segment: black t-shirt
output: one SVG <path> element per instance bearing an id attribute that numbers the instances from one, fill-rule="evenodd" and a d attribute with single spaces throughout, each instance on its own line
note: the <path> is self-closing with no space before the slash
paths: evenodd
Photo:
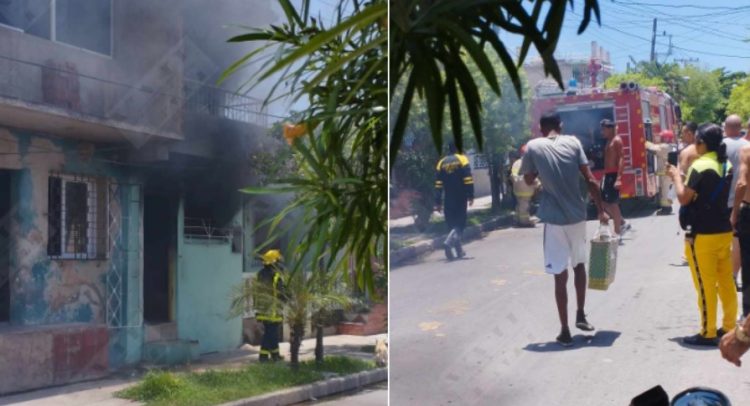
<path id="1" fill-rule="evenodd" d="M 723 164 L 719 163 L 715 153 L 706 153 L 693 163 L 688 172 L 686 186 L 695 191 L 696 195 L 688 207 L 691 212 L 692 231 L 696 234 L 715 234 L 731 232 L 730 213 L 728 207 L 728 200 L 732 175 L 732 168 L 729 162 Z"/>

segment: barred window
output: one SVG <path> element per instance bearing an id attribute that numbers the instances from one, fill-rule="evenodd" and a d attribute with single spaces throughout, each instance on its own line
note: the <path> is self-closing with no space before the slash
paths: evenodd
<path id="1" fill-rule="evenodd" d="M 106 228 L 106 181 L 102 178 L 68 175 L 54 175 L 49 178 L 48 219 L 49 238 L 48 243 L 48 255 L 53 258 L 68 259 L 101 259 L 106 258 L 107 237 Z"/>

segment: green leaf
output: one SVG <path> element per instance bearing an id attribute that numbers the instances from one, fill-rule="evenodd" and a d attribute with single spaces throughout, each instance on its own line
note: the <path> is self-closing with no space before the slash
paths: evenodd
<path id="1" fill-rule="evenodd" d="M 338 35 L 350 28 L 355 27 L 361 27 L 373 22 L 387 14 L 387 5 L 384 3 L 380 3 L 371 6 L 328 30 L 320 33 L 311 38 L 308 42 L 296 49 L 276 63 L 274 67 L 265 72 L 260 79 L 265 79 L 277 72 L 285 66 L 293 62 L 303 56 L 314 52 L 325 44 L 333 39 Z"/>
<path id="2" fill-rule="evenodd" d="M 454 36 L 469 53 L 474 61 L 477 65 L 492 89 L 497 93 L 500 93 L 499 85 L 497 81 L 497 77 L 493 67 L 482 48 L 478 43 L 474 41 L 470 35 L 466 33 L 464 29 L 457 25 L 446 19 L 442 19 L 436 22 L 437 28 L 444 29 Z"/>
<path id="3" fill-rule="evenodd" d="M 259 41 L 264 40 L 266 41 L 271 40 L 274 36 L 273 34 L 266 32 L 255 32 L 253 33 L 244 34 L 229 38 L 226 42 L 238 42 Z"/>
<path id="4" fill-rule="evenodd" d="M 286 16 L 288 21 L 293 22 L 291 21 L 295 22 L 302 27 L 303 23 L 301 19 L 294 6 L 292 5 L 290 0 L 278 0 Z"/>
<path id="5" fill-rule="evenodd" d="M 390 161 L 391 168 L 396 159 L 396 154 L 403 139 L 404 134 L 407 122 L 416 84 L 416 74 L 413 70 L 409 77 L 404 93 L 404 95 L 392 133 L 390 145 Z"/>

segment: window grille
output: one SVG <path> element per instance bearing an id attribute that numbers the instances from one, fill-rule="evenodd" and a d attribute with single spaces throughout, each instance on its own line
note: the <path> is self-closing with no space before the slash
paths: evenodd
<path id="1" fill-rule="evenodd" d="M 79 259 L 83 260 L 102 259 L 107 258 L 107 234 L 106 230 L 107 206 L 106 180 L 103 178 L 62 174 L 58 175 L 54 174 L 49 178 L 48 217 L 48 255 L 55 259 Z"/>

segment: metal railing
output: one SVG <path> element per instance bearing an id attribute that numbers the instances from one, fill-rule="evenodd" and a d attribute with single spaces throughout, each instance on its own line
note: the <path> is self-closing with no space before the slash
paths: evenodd
<path id="1" fill-rule="evenodd" d="M 69 113 L 145 127 L 162 131 L 179 132 L 181 123 L 180 116 L 180 96 L 168 90 L 180 89 L 179 78 L 165 75 L 149 79 L 151 87 L 129 85 L 78 73 L 75 65 L 68 62 L 48 62 L 41 64 L 0 55 L 0 69 L 3 73 L 0 77 L 0 96 L 25 102 L 44 106 L 63 109 Z"/>
<path id="2" fill-rule="evenodd" d="M 187 112 L 203 113 L 232 120 L 255 124 L 265 128 L 268 124 L 268 116 L 261 100 L 202 83 L 185 79 L 183 89 L 186 102 L 184 107 Z"/>
<path id="3" fill-rule="evenodd" d="M 232 229 L 230 228 L 216 227 L 210 219 L 186 217 L 185 216 L 183 230 L 185 239 L 187 240 L 222 243 L 227 243 L 231 242 L 232 236 Z"/>
<path id="4" fill-rule="evenodd" d="M 266 127 L 268 122 L 262 101 L 203 83 L 185 80 L 168 68 L 156 69 L 138 80 L 139 84 L 127 84 L 79 73 L 75 65 L 68 62 L 47 62 L 43 64 L 21 60 L 0 54 L 0 97 L 48 107 L 63 109 L 69 113 L 145 127 L 160 131 L 180 133 L 182 116 L 185 112 L 202 113 L 233 120 L 251 123 Z"/>

